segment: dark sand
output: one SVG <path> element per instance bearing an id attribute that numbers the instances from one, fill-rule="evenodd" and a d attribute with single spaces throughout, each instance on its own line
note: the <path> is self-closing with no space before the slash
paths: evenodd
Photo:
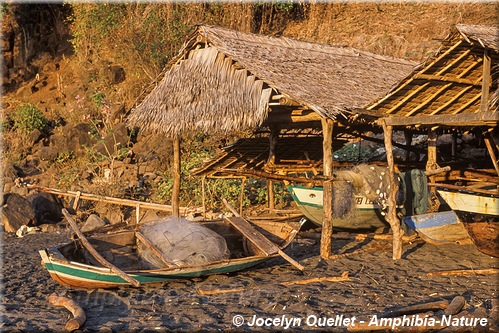
<path id="1" fill-rule="evenodd" d="M 499 268 L 498 259 L 481 253 L 472 245 L 451 245 L 439 246 L 423 243 L 407 244 L 404 248 L 404 260 L 391 260 L 391 250 L 366 253 L 326 262 L 319 259 L 319 246 L 295 242 L 285 251 L 306 266 L 303 274 L 281 258 L 276 258 L 253 269 L 232 274 L 185 280 L 176 280 L 157 288 L 150 288 L 85 291 L 66 288 L 55 283 L 41 265 L 37 250 L 68 241 L 68 232 L 29 234 L 20 239 L 12 235 L 3 235 L 3 309 L 2 330 L 7 331 L 62 331 L 70 315 L 66 309 L 52 306 L 47 299 L 52 292 L 69 297 L 78 302 L 86 312 L 87 320 L 80 331 L 89 332 L 97 331 L 108 332 L 211 331 L 244 330 L 273 331 L 285 329 L 279 325 L 251 327 L 245 323 L 238 329 L 233 323 L 233 316 L 240 315 L 248 322 L 255 316 L 259 318 L 298 318 L 302 320 L 290 329 L 295 330 L 327 329 L 333 331 L 346 331 L 345 326 L 320 327 L 308 326 L 306 321 L 309 316 L 333 318 L 337 315 L 369 321 L 374 315 L 405 306 L 440 300 L 450 300 L 459 295 L 464 296 L 469 311 L 484 310 L 489 317 L 493 299 L 498 297 L 498 275 L 479 275 L 440 277 L 426 277 L 427 272 L 449 270 Z M 347 270 L 352 280 L 344 282 L 326 282 L 285 287 L 276 283 L 314 277 L 339 276 Z M 224 289 L 248 287 L 246 291 L 210 296 L 198 296 L 197 289 Z M 364 244 L 355 241 L 333 240 L 333 253 L 341 253 Z M 490 319 L 492 325 L 498 324 Z"/>

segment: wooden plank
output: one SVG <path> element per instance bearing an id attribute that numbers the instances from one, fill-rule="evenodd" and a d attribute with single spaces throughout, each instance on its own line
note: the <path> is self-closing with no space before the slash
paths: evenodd
<path id="1" fill-rule="evenodd" d="M 126 281 L 130 283 L 135 287 L 140 287 L 140 282 L 130 276 L 114 265 L 108 261 L 103 257 L 95 250 L 91 244 L 83 234 L 78 227 L 76 223 L 73 219 L 69 214 L 66 209 L 62 209 L 63 214 L 83 245 L 90 253 L 95 259 L 105 267 L 106 267 Z"/>
<path id="2" fill-rule="evenodd" d="M 247 221 L 243 218 L 241 216 L 237 216 L 239 214 L 229 205 L 225 199 L 222 199 L 223 202 L 229 210 L 231 210 L 236 216 L 232 217 L 226 219 L 249 240 L 262 251 L 267 255 L 271 255 L 277 253 L 287 261 L 300 270 L 303 271 L 304 267 L 286 254 L 278 246 L 273 243 L 257 230 Z"/>
<path id="3" fill-rule="evenodd" d="M 492 134 L 490 132 L 485 136 L 484 140 L 491 159 L 495 169 L 499 177 L 499 165 L 498 163 L 499 161 L 496 154 L 495 153 Z"/>

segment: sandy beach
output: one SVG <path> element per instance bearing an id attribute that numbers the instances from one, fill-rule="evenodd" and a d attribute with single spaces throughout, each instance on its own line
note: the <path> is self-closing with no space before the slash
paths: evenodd
<path id="1" fill-rule="evenodd" d="M 61 331 L 71 315 L 65 308 L 52 306 L 47 299 L 53 293 L 73 299 L 84 309 L 87 319 L 80 331 L 87 332 L 230 331 L 279 331 L 287 328 L 306 331 L 313 330 L 347 331 L 348 320 L 371 322 L 374 316 L 408 306 L 443 300 L 451 301 L 455 296 L 463 296 L 466 301 L 465 310 L 475 316 L 488 318 L 488 327 L 447 327 L 453 331 L 480 331 L 497 330 L 497 322 L 491 310 L 493 299 L 498 298 L 497 275 L 427 276 L 428 273 L 442 271 L 499 268 L 498 259 L 481 253 L 472 245 L 452 245 L 437 246 L 421 242 L 405 245 L 403 259 L 393 262 L 390 249 L 325 261 L 320 259 L 318 245 L 299 238 L 285 251 L 306 267 L 302 273 L 281 258 L 276 258 L 253 269 L 230 274 L 183 280 L 175 280 L 156 288 L 128 288 L 90 291 L 67 288 L 56 284 L 41 265 L 38 250 L 67 241 L 70 236 L 69 231 L 29 234 L 20 239 L 10 234 L 3 234 L 3 311 L 2 330 L 10 332 Z M 350 280 L 339 282 L 324 282 L 285 286 L 278 283 L 307 279 L 340 276 L 347 271 Z M 333 240 L 333 253 L 340 254 L 364 246 L 365 242 L 349 240 Z M 205 291 L 242 288 L 242 291 L 211 295 L 199 295 L 198 288 Z"/>

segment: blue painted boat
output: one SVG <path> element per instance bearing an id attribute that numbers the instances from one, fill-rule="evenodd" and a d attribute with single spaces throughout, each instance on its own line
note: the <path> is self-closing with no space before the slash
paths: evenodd
<path id="1" fill-rule="evenodd" d="M 472 243 L 471 239 L 463 224 L 459 220 L 453 210 L 452 211 L 439 212 L 403 217 L 403 223 L 411 229 L 417 232 L 420 237 L 427 242 L 438 245 L 453 243 L 457 243 L 463 245 Z"/>

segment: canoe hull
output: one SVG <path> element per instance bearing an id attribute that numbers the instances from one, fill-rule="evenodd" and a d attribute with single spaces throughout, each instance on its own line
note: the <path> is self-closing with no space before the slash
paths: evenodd
<path id="1" fill-rule="evenodd" d="M 356 209 L 352 214 L 342 218 L 333 218 L 333 228 L 349 229 L 353 230 L 382 228 L 388 226 L 380 212 L 379 207 L 363 196 L 355 196 Z M 308 188 L 304 186 L 294 185 L 288 188 L 297 206 L 304 215 L 312 222 L 321 226 L 324 218 L 323 203 L 323 189 L 320 187 Z"/>
<path id="2" fill-rule="evenodd" d="M 163 283 L 173 279 L 195 278 L 196 277 L 240 271 L 258 265 L 280 255 L 276 253 L 265 254 L 254 246 L 244 237 L 225 221 L 223 222 L 209 222 L 203 224 L 213 230 L 218 230 L 228 243 L 229 248 L 236 253 L 231 258 L 199 265 L 183 266 L 174 266 L 156 269 L 142 269 L 140 258 L 135 250 L 137 239 L 133 230 L 100 235 L 87 238 L 93 247 L 103 256 L 114 254 L 114 264 L 122 269 L 126 274 L 135 279 L 142 285 L 151 285 Z M 52 278 L 61 285 L 84 289 L 115 288 L 131 286 L 129 282 L 107 268 L 95 263 L 83 249 L 78 239 L 68 243 L 39 251 L 44 266 Z M 270 240 L 283 249 L 291 243 L 301 227 L 302 223 L 295 223 L 259 222 L 254 225 Z"/>
<path id="3" fill-rule="evenodd" d="M 462 189 L 446 188 L 442 186 L 436 190 L 455 213 L 466 229 L 473 242 L 480 252 L 499 258 L 499 195 L 496 193 L 481 191 L 475 191 L 467 189 Z"/>

